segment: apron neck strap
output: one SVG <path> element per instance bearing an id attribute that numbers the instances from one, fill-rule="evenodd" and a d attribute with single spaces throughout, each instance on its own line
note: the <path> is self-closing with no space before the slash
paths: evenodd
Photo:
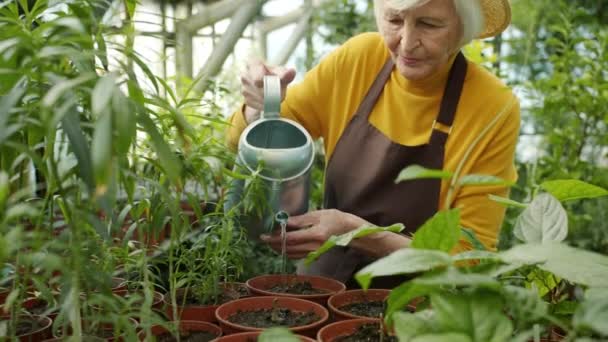
<path id="1" fill-rule="evenodd" d="M 439 113 L 436 119 L 433 123 L 431 139 L 430 144 L 436 144 L 445 145 L 453 123 L 458 105 L 461 95 L 467 70 L 467 62 L 462 52 L 459 52 L 451 68 L 445 88 L 440 107 Z M 436 124 L 440 124 L 446 127 L 447 132 L 438 129 Z"/>

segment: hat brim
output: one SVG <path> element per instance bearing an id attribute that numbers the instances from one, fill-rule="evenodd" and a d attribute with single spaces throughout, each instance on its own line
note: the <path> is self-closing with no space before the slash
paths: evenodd
<path id="1" fill-rule="evenodd" d="M 509 25 L 511 21 L 511 8 L 508 0 L 479 0 L 480 2 L 484 17 L 484 29 L 478 38 L 486 38 L 495 36 L 505 30 Z"/>

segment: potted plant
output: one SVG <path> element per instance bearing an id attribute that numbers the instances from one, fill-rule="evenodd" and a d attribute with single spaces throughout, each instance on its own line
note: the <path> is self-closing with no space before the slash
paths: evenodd
<path id="1" fill-rule="evenodd" d="M 317 340 L 321 342 L 357 341 L 377 341 L 396 342 L 398 341 L 396 337 L 385 333 L 384 325 L 383 325 L 381 320 L 365 318 L 359 318 L 357 319 L 348 319 L 332 323 L 322 328 L 319 331 L 317 335 Z"/>
<path id="2" fill-rule="evenodd" d="M 331 296 L 328 300 L 327 304 L 333 319 L 338 320 L 361 318 L 381 319 L 384 314 L 386 306 L 386 300 L 390 293 L 390 290 L 384 289 L 372 289 L 364 290 L 358 289 L 345 291 Z"/>
<path id="3" fill-rule="evenodd" d="M 260 336 L 263 332 L 255 331 L 257 332 L 246 332 L 233 334 L 221 337 L 213 342 L 240 342 L 261 341 Z M 266 341 L 273 341 L 298 342 L 296 341 L 305 342 L 315 342 L 316 340 L 306 336 L 300 335 L 290 334 L 286 339 L 285 337 L 281 336 L 282 339 L 277 338 L 274 336 L 269 336 Z"/>
<path id="4" fill-rule="evenodd" d="M 235 300 L 224 304 L 218 307 L 216 311 L 216 317 L 219 322 L 222 329 L 226 335 L 233 333 L 252 331 L 261 331 L 267 328 L 281 326 L 286 327 L 293 332 L 307 336 L 314 337 L 319 328 L 328 320 L 329 316 L 327 309 L 317 303 L 306 300 L 288 297 L 279 297 L 265 296 L 263 297 L 253 297 Z"/>
<path id="5" fill-rule="evenodd" d="M 51 330 L 52 320 L 49 318 L 44 316 L 30 315 L 15 315 L 12 317 L 6 316 L 0 317 L 0 332 L 1 336 L 14 336 L 21 341 L 40 341 L 51 337 Z"/>
<path id="6" fill-rule="evenodd" d="M 256 295 L 273 296 L 283 296 L 304 299 L 314 301 L 325 306 L 329 297 L 346 289 L 344 284 L 336 280 L 326 277 L 316 276 L 285 274 L 274 274 L 272 275 L 263 275 L 249 279 L 246 283 L 251 292 Z"/>
<path id="7" fill-rule="evenodd" d="M 197 341 L 203 342 L 214 341 L 223 334 L 222 333 L 221 329 L 215 325 L 207 322 L 182 320 L 178 322 L 168 322 L 169 327 L 177 327 L 176 331 L 172 330 L 160 325 L 156 325 L 151 328 L 151 333 L 155 338 L 156 340 L 165 341 L 178 341 L 174 336 L 179 333 L 179 341 Z M 148 340 L 144 330 L 139 334 L 140 340 Z"/>

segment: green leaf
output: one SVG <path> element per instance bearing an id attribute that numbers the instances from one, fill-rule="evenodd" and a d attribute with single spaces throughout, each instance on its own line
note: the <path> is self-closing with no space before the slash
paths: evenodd
<path id="1" fill-rule="evenodd" d="M 436 179 L 450 179 L 453 175 L 452 173 L 444 170 L 428 169 L 418 165 L 412 165 L 402 170 L 395 181 L 397 183 L 404 181 L 418 179 L 429 179 L 427 178 Z"/>
<path id="2" fill-rule="evenodd" d="M 300 339 L 296 336 L 289 330 L 283 327 L 276 327 L 274 328 L 266 329 L 259 335 L 257 341 L 260 342 L 273 342 L 277 341 L 288 342 L 300 342 Z"/>
<path id="3" fill-rule="evenodd" d="M 468 251 L 462 252 L 451 257 L 455 263 L 456 262 L 472 260 L 500 260 L 500 256 L 497 253 L 488 251 L 478 250 Z"/>
<path id="4" fill-rule="evenodd" d="M 459 225 L 460 221 L 460 209 L 453 209 L 446 211 L 439 211 L 430 219 L 424 223 L 422 227 L 417 230 L 413 237 L 411 248 L 437 250 L 447 252 L 451 251 L 458 242 L 461 233 Z"/>
<path id="5" fill-rule="evenodd" d="M 608 287 L 608 257 L 600 254 L 571 247 L 562 243 L 552 242 L 540 244 L 524 244 L 515 246 L 507 251 L 501 252 L 499 254 L 503 262 L 516 265 L 535 265 L 539 268 L 550 272 L 559 277 L 574 283 L 594 287 Z"/>
<path id="6" fill-rule="evenodd" d="M 415 279 L 412 281 L 416 284 L 429 286 L 446 287 L 457 286 L 455 287 L 469 286 L 500 289 L 500 283 L 492 277 L 480 274 L 470 273 L 465 273 L 456 268 L 450 268 L 445 271 L 423 276 Z"/>
<path id="7" fill-rule="evenodd" d="M 535 291 L 516 286 L 506 285 L 502 288 L 503 296 L 508 299 L 507 304 L 514 319 L 518 319 L 526 323 L 538 321 L 546 316 L 548 311 L 548 304 L 540 298 L 543 296 Z"/>
<path id="8" fill-rule="evenodd" d="M 112 143 L 112 115 L 106 108 L 95 123 L 95 128 L 91 147 L 92 163 L 95 177 L 97 185 L 107 185 L 111 169 Z"/>
<path id="9" fill-rule="evenodd" d="M 400 341 L 406 341 L 404 342 L 412 341 L 417 336 L 423 335 L 436 330 L 434 328 L 436 324 L 433 319 L 433 313 L 429 310 L 425 310 L 417 313 L 397 312 L 393 315 L 394 329 L 396 335 Z"/>
<path id="10" fill-rule="evenodd" d="M 434 286 L 424 285 L 411 282 L 406 282 L 393 289 L 390 293 L 387 299 L 386 321 L 390 324 L 393 320 L 394 315 L 403 310 L 415 299 L 423 297 L 438 289 Z"/>
<path id="11" fill-rule="evenodd" d="M 337 236 L 332 236 L 328 239 L 316 250 L 308 254 L 305 260 L 305 265 L 310 265 L 312 262 L 335 246 L 348 246 L 352 240 L 364 237 L 375 233 L 388 231 L 396 233 L 400 232 L 405 228 L 403 224 L 396 224 L 387 227 L 367 226 L 362 226 L 345 234 Z"/>
<path id="12" fill-rule="evenodd" d="M 463 237 L 472 245 L 475 250 L 479 250 L 482 251 L 487 250 L 485 246 L 483 244 L 477 237 L 477 236 L 473 230 L 468 228 L 460 227 L 461 233 L 461 237 Z"/>
<path id="13" fill-rule="evenodd" d="M 132 141 L 134 141 L 136 134 L 136 123 L 134 111 L 134 106 L 130 106 L 130 103 L 118 88 L 115 88 L 112 98 L 113 118 L 114 126 L 116 129 L 116 149 L 118 154 L 121 155 L 126 154 L 131 146 Z"/>
<path id="14" fill-rule="evenodd" d="M 556 180 L 544 182 L 539 186 L 550 193 L 560 201 L 566 201 L 580 199 L 596 198 L 608 195 L 608 190 L 602 188 L 579 180 L 574 180 Z"/>
<path id="15" fill-rule="evenodd" d="M 9 175 L 5 172 L 1 170 L 0 171 L 0 217 L 2 217 L 5 206 L 10 190 L 9 188 L 10 184 L 9 179 Z"/>
<path id="16" fill-rule="evenodd" d="M 85 73 L 75 78 L 66 80 L 65 80 L 56 84 L 49 90 L 46 93 L 42 100 L 43 107 L 53 107 L 57 101 L 65 92 L 70 91 L 75 88 L 96 78 L 98 76 L 94 73 Z"/>
<path id="17" fill-rule="evenodd" d="M 452 293 L 444 292 L 431 294 L 431 305 L 436 314 L 437 321 L 441 331 L 460 333 L 469 336 L 475 341 L 508 341 L 512 335 L 513 331 L 513 327 L 511 322 L 503 312 L 504 305 L 502 298 L 492 291 L 481 290 L 477 290 L 469 293 Z"/>
<path id="18" fill-rule="evenodd" d="M 138 120 L 144 129 L 149 135 L 155 150 L 157 153 L 162 166 L 168 177 L 174 184 L 181 185 L 180 177 L 182 168 L 182 164 L 175 154 L 171 150 L 168 144 L 166 143 L 151 119 L 146 114 L 139 114 Z"/>
<path id="19" fill-rule="evenodd" d="M 537 269 L 533 269 L 526 277 L 528 281 L 526 284 L 526 288 L 535 288 L 538 292 L 538 296 L 542 297 L 557 287 L 559 280 L 551 273 L 543 270 Z"/>
<path id="20" fill-rule="evenodd" d="M 589 293 L 586 294 L 585 299 L 578 307 L 573 318 L 573 325 L 577 331 L 585 332 L 590 330 L 597 334 L 604 336 L 608 336 L 608 310 L 608 290 L 603 289 L 603 291 L 593 290 L 596 291 L 595 295 L 589 296 Z"/>
<path id="21" fill-rule="evenodd" d="M 472 174 L 464 176 L 457 181 L 460 186 L 471 186 L 484 185 L 488 186 L 492 185 L 497 186 L 512 186 L 514 183 L 495 176 L 489 175 L 483 175 Z"/>
<path id="22" fill-rule="evenodd" d="M 567 237 L 568 231 L 568 220 L 566 211 L 558 200 L 550 194 L 543 193 L 537 196 L 525 210 L 520 215 L 517 220 L 514 230 L 515 236 L 520 240 L 527 243 L 543 243 L 551 241 L 562 241 Z"/>
<path id="23" fill-rule="evenodd" d="M 70 147 L 76 156 L 78 163 L 78 173 L 89 189 L 92 193 L 95 186 L 94 175 L 90 155 L 89 145 L 80 128 L 80 119 L 74 107 L 62 118 L 62 126 L 70 142 Z"/>
<path id="24" fill-rule="evenodd" d="M 511 207 L 527 208 L 527 205 L 510 199 L 490 194 L 489 196 L 488 196 L 491 200 L 504 205 L 508 207 L 513 206 Z"/>
<path id="25" fill-rule="evenodd" d="M 126 5 L 127 9 L 129 15 L 128 18 L 133 18 L 135 13 L 137 2 L 137 0 L 124 0 Z"/>
<path id="26" fill-rule="evenodd" d="M 476 342 L 470 337 L 461 333 L 445 332 L 447 333 L 426 334 L 418 336 L 408 341 L 415 342 L 443 342 L 447 341 L 454 342 Z"/>
<path id="27" fill-rule="evenodd" d="M 440 251 L 406 248 L 397 251 L 366 266 L 355 275 L 355 279 L 358 281 L 362 288 L 367 289 L 374 277 L 404 274 L 408 274 L 426 271 L 439 267 L 444 267 L 451 264 L 451 258 L 449 254 Z"/>
<path id="28" fill-rule="evenodd" d="M 105 76 L 98 79 L 92 92 L 91 97 L 92 113 L 98 117 L 101 116 L 104 111 L 108 109 L 109 104 L 112 99 L 114 91 L 116 81 L 113 75 L 109 74 Z"/>

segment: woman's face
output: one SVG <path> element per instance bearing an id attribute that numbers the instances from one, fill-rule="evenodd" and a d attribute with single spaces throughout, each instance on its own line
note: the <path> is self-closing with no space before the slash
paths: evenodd
<path id="1" fill-rule="evenodd" d="M 422 5 L 404 10 L 395 9 L 385 0 L 381 0 L 383 4 L 378 21 L 380 30 L 390 51 L 393 60 L 400 73 L 409 80 L 419 80 L 424 79 L 432 75 L 443 65 L 448 62 L 450 56 L 459 48 L 459 44 L 462 34 L 461 24 L 453 0 L 430 0 Z"/>

